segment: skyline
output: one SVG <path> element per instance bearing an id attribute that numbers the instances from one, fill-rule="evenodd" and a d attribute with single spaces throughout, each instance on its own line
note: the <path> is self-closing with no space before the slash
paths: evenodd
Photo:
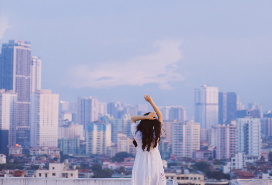
<path id="1" fill-rule="evenodd" d="M 31 42 L 33 56 L 39 56 L 43 62 L 42 79 L 43 89 L 52 89 L 54 93 L 59 93 L 61 100 L 75 100 L 79 97 L 88 96 L 94 96 L 105 102 L 116 101 L 132 104 L 144 104 L 143 94 L 151 94 L 159 105 L 181 105 L 185 107 L 189 116 L 193 117 L 194 107 L 194 89 L 206 84 L 212 86 L 219 87 L 219 91 L 235 92 L 239 95 L 240 101 L 246 105 L 252 102 L 262 102 L 264 112 L 271 109 L 271 98 L 272 89 L 269 85 L 272 80 L 269 76 L 272 65 L 270 52 L 272 36 L 271 31 L 272 26 L 268 24 L 272 16 L 269 10 L 272 6 L 272 2 L 266 1 L 259 3 L 251 1 L 230 1 L 223 4 L 215 1 L 201 2 L 177 2 L 156 4 L 151 2 L 126 3 L 122 1 L 107 4 L 83 1 L 79 5 L 68 0 L 63 8 L 64 1 L 54 2 L 54 6 L 50 6 L 53 1 L 41 2 L 27 1 L 19 2 L 11 7 L 12 2 L 0 2 L 0 44 L 7 43 L 8 40 L 21 39 Z M 152 72 L 143 68 L 145 63 L 152 67 Z M 121 67 L 129 71 L 122 74 Z M 140 72 L 130 71 L 136 68 Z M 158 61 L 160 65 L 156 65 Z"/>

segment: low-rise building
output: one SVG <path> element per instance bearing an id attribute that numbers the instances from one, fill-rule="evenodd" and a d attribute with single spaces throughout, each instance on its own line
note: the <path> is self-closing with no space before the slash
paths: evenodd
<path id="1" fill-rule="evenodd" d="M 49 163 L 49 169 L 39 169 L 35 171 L 34 177 L 36 177 L 41 178 L 39 177 L 46 178 L 78 178 L 78 170 L 76 170 L 75 166 L 73 169 L 69 169 L 69 164 L 67 163 Z"/>
<path id="2" fill-rule="evenodd" d="M 55 157 L 59 158 L 60 156 L 60 149 L 56 147 L 50 147 L 45 146 L 41 147 L 34 147 L 30 149 L 30 155 L 36 156 L 43 155 L 47 155 L 53 158 Z"/>
<path id="3" fill-rule="evenodd" d="M 193 153 L 193 157 L 194 159 L 198 159 L 200 160 L 204 159 L 208 160 L 213 159 L 213 151 L 209 150 L 200 149 L 202 150 L 198 150 Z"/>
<path id="4" fill-rule="evenodd" d="M 17 146 L 13 146 L 9 147 L 9 155 L 22 155 L 23 148 L 19 145 L 15 145 Z"/>
<path id="5" fill-rule="evenodd" d="M 233 169 L 241 169 L 245 167 L 246 167 L 246 162 L 245 153 L 243 152 L 239 152 L 237 153 L 236 153 L 234 157 L 231 158 L 230 162 L 226 162 L 228 163 L 224 166 L 223 167 L 223 173 L 231 173 L 229 172 Z"/>
<path id="6" fill-rule="evenodd" d="M 6 164 L 6 156 L 4 154 L 0 154 L 0 164 Z"/>
<path id="7" fill-rule="evenodd" d="M 179 184 L 188 184 L 201 185 L 205 185 L 204 175 L 202 174 L 194 174 L 190 173 L 186 174 L 168 173 L 165 173 L 166 180 L 174 180 Z"/>

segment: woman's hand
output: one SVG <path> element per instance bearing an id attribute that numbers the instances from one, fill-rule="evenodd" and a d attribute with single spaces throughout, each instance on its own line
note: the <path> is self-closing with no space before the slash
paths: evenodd
<path id="1" fill-rule="evenodd" d="M 146 114 L 146 119 L 151 120 L 155 120 L 156 118 L 156 112 L 152 111 L 154 112 L 150 112 L 147 116 Z"/>
<path id="2" fill-rule="evenodd" d="M 144 99 L 148 102 L 151 103 L 152 101 L 152 99 L 150 95 L 144 95 Z"/>

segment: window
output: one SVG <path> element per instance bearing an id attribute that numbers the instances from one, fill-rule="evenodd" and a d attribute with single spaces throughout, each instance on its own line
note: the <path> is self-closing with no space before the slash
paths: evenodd
<path id="1" fill-rule="evenodd" d="M 73 173 L 71 173 L 71 176 L 73 176 Z"/>
<path id="2" fill-rule="evenodd" d="M 39 177 L 41 177 L 41 173 L 39 173 Z"/>
<path id="3" fill-rule="evenodd" d="M 53 170 L 56 168 L 52 167 Z"/>
<path id="4" fill-rule="evenodd" d="M 56 174 L 54 173 L 52 173 L 52 176 L 56 176 Z"/>
<path id="5" fill-rule="evenodd" d="M 46 179 L 47 178 L 47 174 L 45 174 Z"/>

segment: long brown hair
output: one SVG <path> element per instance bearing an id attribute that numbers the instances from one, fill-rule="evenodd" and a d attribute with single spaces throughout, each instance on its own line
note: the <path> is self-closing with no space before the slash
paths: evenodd
<path id="1" fill-rule="evenodd" d="M 147 150 L 149 153 L 152 143 L 154 149 L 160 141 L 162 124 L 161 123 L 158 119 L 153 119 L 155 120 L 141 120 L 139 124 L 138 123 L 136 132 L 140 131 L 142 134 L 142 150 L 144 151 L 147 146 Z M 137 143 L 134 138 L 133 143 L 137 148 Z M 148 115 L 149 113 L 149 112 L 145 114 L 143 115 Z"/>

